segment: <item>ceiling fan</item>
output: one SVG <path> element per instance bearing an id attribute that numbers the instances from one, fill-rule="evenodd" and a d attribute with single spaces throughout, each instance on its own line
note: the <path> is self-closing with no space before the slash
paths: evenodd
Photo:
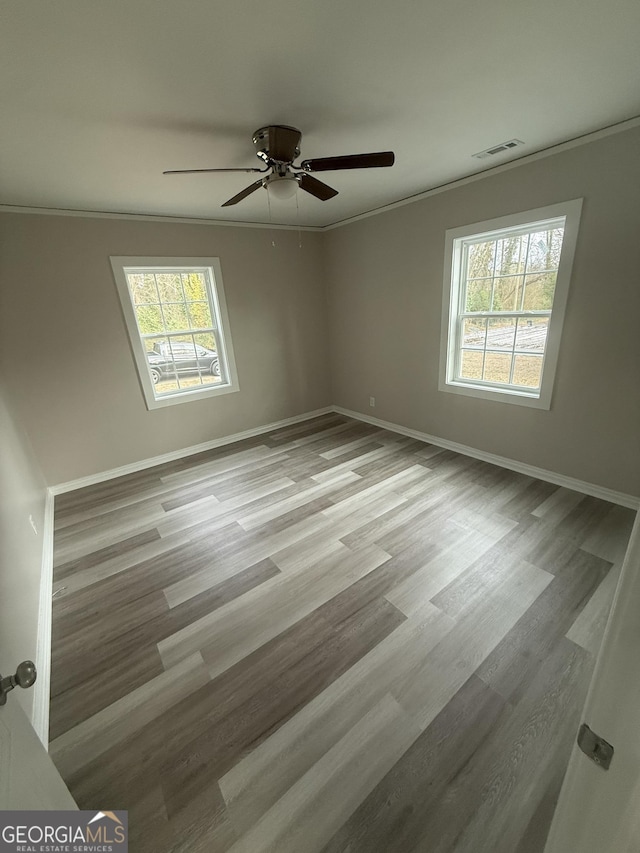
<path id="1" fill-rule="evenodd" d="M 265 163 L 265 168 L 240 168 L 167 170 L 162 174 L 181 174 L 223 172 L 263 173 L 267 174 L 225 202 L 222 207 L 235 205 L 261 187 L 265 187 L 273 195 L 279 198 L 293 197 L 298 187 L 321 200 L 327 200 L 337 195 L 338 191 L 312 176 L 310 172 L 393 166 L 395 157 L 392 151 L 310 159 L 302 161 L 298 166 L 293 162 L 300 154 L 301 131 L 293 126 L 273 125 L 258 129 L 253 135 L 253 142 L 256 148 L 256 155 Z"/>

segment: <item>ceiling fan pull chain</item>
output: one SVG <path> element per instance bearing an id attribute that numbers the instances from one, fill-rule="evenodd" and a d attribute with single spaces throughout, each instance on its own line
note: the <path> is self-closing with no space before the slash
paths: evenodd
<path id="1" fill-rule="evenodd" d="M 298 198 L 297 192 L 295 196 L 296 204 L 297 227 L 298 231 L 298 243 L 300 250 L 302 247 L 302 241 L 300 221 L 299 203 Z"/>
<path id="2" fill-rule="evenodd" d="M 268 190 L 267 192 L 268 210 L 270 231 L 271 235 L 271 245 L 274 249 L 276 246 L 275 237 L 275 233 L 273 229 L 271 202 L 270 196 Z"/>

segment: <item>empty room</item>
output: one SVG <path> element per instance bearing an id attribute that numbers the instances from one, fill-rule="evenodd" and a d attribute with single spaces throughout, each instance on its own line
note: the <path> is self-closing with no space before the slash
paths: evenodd
<path id="1" fill-rule="evenodd" d="M 0 0 L 3 117 L 0 144 L 0 844 L 50 842 L 35 816 L 46 811 L 52 836 L 78 821 L 83 842 L 153 853 L 631 853 L 640 843 L 637 734 L 640 582 L 640 249 L 640 7 L 631 0 L 484 4 L 251 3 Z"/>

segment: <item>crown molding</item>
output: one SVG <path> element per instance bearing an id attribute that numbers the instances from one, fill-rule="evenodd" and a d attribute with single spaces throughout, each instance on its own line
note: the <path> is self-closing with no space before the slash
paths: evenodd
<path id="1" fill-rule="evenodd" d="M 313 232 L 320 232 L 325 230 L 325 226 L 304 226 L 269 223 L 248 222 L 161 215 L 82 210 L 59 208 L 33 207 L 20 205 L 0 204 L 0 212 L 34 215 L 47 215 L 86 218 L 93 218 L 165 223 L 199 225 L 204 226 L 219 226 L 241 228 Z"/>

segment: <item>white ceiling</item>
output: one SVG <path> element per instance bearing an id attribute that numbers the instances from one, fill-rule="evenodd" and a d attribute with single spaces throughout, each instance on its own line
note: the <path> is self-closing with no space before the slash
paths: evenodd
<path id="1" fill-rule="evenodd" d="M 376 4 L 368 0 L 147 0 L 0 0 L 0 204 L 270 222 L 266 192 L 260 190 L 233 208 L 219 206 L 258 176 L 246 174 L 162 176 L 163 169 L 259 166 L 250 136 L 257 127 L 280 122 L 302 129 L 302 158 L 392 149 L 397 155 L 393 168 L 320 174 L 340 195 L 324 202 L 298 191 L 301 225 L 328 225 L 640 114 L 640 2 L 636 0 L 401 0 Z M 527 143 L 513 152 L 482 161 L 470 155 L 515 137 Z M 272 222 L 296 224 L 296 201 L 272 204 Z"/>

